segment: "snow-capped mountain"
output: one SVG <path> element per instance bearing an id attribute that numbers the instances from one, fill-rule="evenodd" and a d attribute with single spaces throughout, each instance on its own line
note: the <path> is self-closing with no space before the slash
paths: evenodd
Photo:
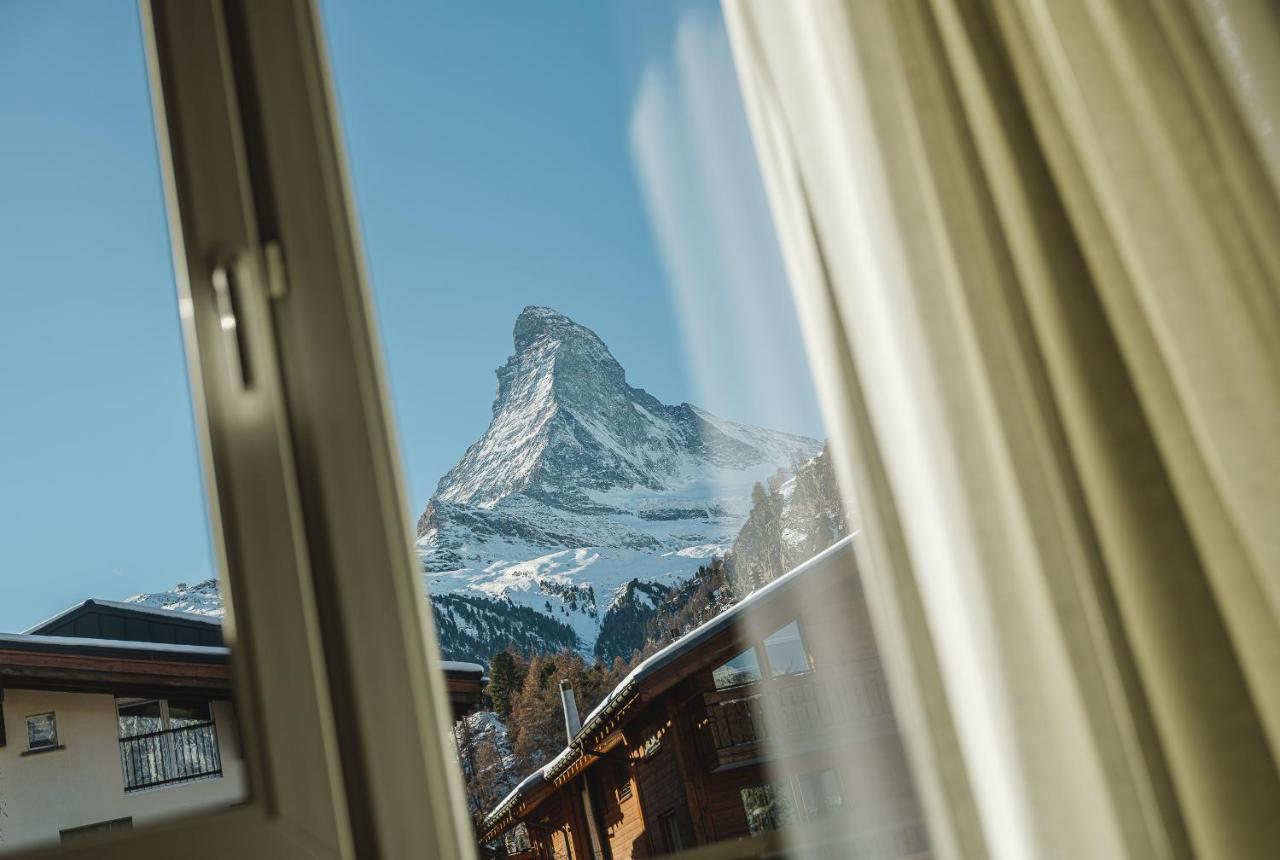
<path id="1" fill-rule="evenodd" d="M 725 420 L 687 403 L 667 405 L 627 382 L 626 373 L 596 333 L 549 308 L 527 307 L 514 326 L 514 352 L 497 372 L 498 388 L 490 426 L 441 481 L 417 523 L 417 543 L 443 654 L 447 659 L 485 661 L 512 642 L 525 651 L 555 652 L 570 647 L 605 657 L 631 639 L 671 586 L 684 581 L 710 558 L 729 549 L 752 510 L 752 486 L 816 456 L 822 445 L 816 440 Z M 128 599 L 148 605 L 218 615 L 223 611 L 214 579 Z"/>
<path id="2" fill-rule="evenodd" d="M 610 611 L 620 601 L 653 601 L 660 589 L 689 577 L 700 563 L 729 547 L 750 511 L 752 486 L 782 468 L 815 456 L 821 447 L 817 440 L 724 420 L 689 404 L 667 405 L 627 382 L 625 372 L 596 333 L 549 308 L 527 307 L 515 321 L 513 355 L 497 370 L 498 390 L 489 427 L 442 480 L 418 522 L 418 545 L 431 595 L 465 597 L 468 608 L 483 613 L 486 599 L 506 607 L 532 609 L 569 628 L 580 649 L 590 654 Z M 489 606 L 499 617 L 477 621 L 459 618 L 440 600 L 436 600 L 437 618 L 446 613 L 463 638 L 502 638 L 502 610 Z"/>
<path id="3" fill-rule="evenodd" d="M 220 617 L 225 614 L 217 580 L 212 578 L 190 585 L 181 582 L 170 591 L 139 594 L 126 598 L 126 601 L 163 609 Z"/>

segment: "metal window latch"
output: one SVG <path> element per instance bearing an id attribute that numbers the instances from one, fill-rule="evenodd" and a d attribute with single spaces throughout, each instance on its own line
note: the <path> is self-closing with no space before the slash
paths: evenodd
<path id="1" fill-rule="evenodd" d="M 283 253 L 279 242 L 273 241 L 263 244 L 261 266 L 250 268 L 255 261 L 248 254 L 240 253 L 230 255 L 215 266 L 211 274 L 216 309 L 222 334 L 223 350 L 227 358 L 230 377 L 246 390 L 252 388 L 253 378 L 243 311 L 248 298 L 245 292 L 256 284 L 265 282 L 267 297 L 272 300 L 282 299 L 287 294 L 287 282 Z"/>
<path id="2" fill-rule="evenodd" d="M 222 337 L 223 351 L 227 358 L 230 375 L 243 389 L 248 389 L 251 384 L 243 326 L 240 313 L 242 282 L 240 275 L 241 255 L 235 255 L 215 266 L 211 274 L 211 279 Z"/>

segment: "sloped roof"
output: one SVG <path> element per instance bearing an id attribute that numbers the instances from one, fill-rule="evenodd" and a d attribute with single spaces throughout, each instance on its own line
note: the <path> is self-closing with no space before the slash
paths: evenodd
<path id="1" fill-rule="evenodd" d="M 94 598 L 83 601 L 26 630 L 24 635 L 127 641 L 214 647 L 224 645 L 221 620 L 210 616 L 124 602 Z"/>
<path id="2" fill-rule="evenodd" d="M 569 744 L 546 765 L 525 777 L 484 819 L 480 829 L 488 841 L 501 833 L 490 833 L 520 800 L 532 797 L 535 790 L 550 782 L 584 754 L 584 744 L 606 719 L 636 700 L 635 694 L 664 669 L 734 627 L 748 611 L 770 601 L 781 598 L 796 587 L 808 573 L 842 563 L 853 566 L 852 539 L 850 535 L 747 596 L 737 603 L 642 661 L 587 715 L 580 730 Z"/>

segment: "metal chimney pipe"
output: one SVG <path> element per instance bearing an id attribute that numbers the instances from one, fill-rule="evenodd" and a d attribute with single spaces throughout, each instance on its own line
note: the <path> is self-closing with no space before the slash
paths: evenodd
<path id="1" fill-rule="evenodd" d="M 592 859 L 599 860 L 604 857 L 601 839 L 597 823 L 597 819 L 585 774 L 580 778 L 583 812 L 586 821 Z M 568 742 L 572 743 L 575 737 L 582 728 L 573 688 L 569 679 L 560 679 L 560 691 L 565 720 L 565 725 Z"/>
<path id="2" fill-rule="evenodd" d="M 566 732 L 568 741 L 572 742 L 574 738 L 581 728 L 581 724 L 577 707 L 574 691 L 568 679 L 561 679 L 560 684 L 560 692 L 564 714 Z"/>

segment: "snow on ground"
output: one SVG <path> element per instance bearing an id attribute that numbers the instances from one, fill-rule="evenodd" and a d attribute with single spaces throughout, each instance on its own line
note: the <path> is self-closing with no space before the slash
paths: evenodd
<path id="1" fill-rule="evenodd" d="M 138 594 L 126 598 L 125 602 L 169 610 L 205 615 L 212 617 L 222 617 L 225 613 L 216 579 L 210 579 L 191 585 L 181 583 L 170 591 Z"/>
<path id="2" fill-rule="evenodd" d="M 425 576 L 428 591 L 434 593 L 459 592 L 477 594 L 533 609 L 569 625 L 578 638 L 582 650 L 589 653 L 594 647 L 602 619 L 618 595 L 632 579 L 671 586 L 688 579 L 708 557 L 682 554 L 657 555 L 637 550 L 617 547 L 595 547 L 567 549 L 537 555 L 539 548 L 528 547 L 527 552 L 533 558 L 521 559 L 517 549 L 512 560 L 495 560 L 482 569 L 468 568 Z M 506 549 L 516 549 L 507 543 Z"/>

